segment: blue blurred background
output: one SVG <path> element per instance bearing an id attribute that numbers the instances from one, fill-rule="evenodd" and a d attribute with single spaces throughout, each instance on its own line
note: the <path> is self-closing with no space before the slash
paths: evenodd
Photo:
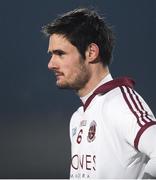
<path id="1" fill-rule="evenodd" d="M 156 64 L 156 0 L 66 0 L 59 0 L 55 1 L 49 0 L 1 0 L 0 3 L 0 178 L 68 178 L 69 174 L 70 156 L 69 123 L 72 113 L 77 109 L 80 104 L 79 98 L 72 91 L 62 90 L 58 90 L 55 84 L 55 79 L 52 73 L 47 69 L 48 57 L 47 52 L 48 40 L 41 33 L 41 27 L 51 21 L 58 15 L 78 7 L 94 7 L 107 17 L 107 22 L 112 25 L 117 37 L 117 44 L 115 49 L 113 62 L 110 67 L 113 77 L 123 76 L 124 75 L 133 77 L 136 81 L 136 90 L 142 95 L 153 111 L 156 115 L 156 82 L 155 78 Z"/>

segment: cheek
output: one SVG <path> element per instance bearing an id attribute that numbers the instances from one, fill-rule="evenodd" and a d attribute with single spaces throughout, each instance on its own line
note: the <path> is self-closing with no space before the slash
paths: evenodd
<path id="1" fill-rule="evenodd" d="M 66 78 L 71 79 L 79 74 L 79 69 L 77 68 L 69 68 L 71 67 L 67 68 L 65 74 Z"/>
<path id="2" fill-rule="evenodd" d="M 64 70 L 62 71 L 64 71 L 64 75 L 68 77 L 69 78 L 75 74 L 77 74 L 79 70 L 79 64 L 73 64 L 67 63 L 69 64 L 64 66 Z"/>
<path id="3" fill-rule="evenodd" d="M 83 72 L 86 71 L 86 67 L 84 63 L 81 63 L 81 60 L 79 56 L 78 57 L 74 57 L 70 58 L 70 61 L 68 58 L 68 63 L 64 64 L 64 73 L 65 77 L 70 79 L 74 79 L 78 76 L 80 77 Z"/>
<path id="4" fill-rule="evenodd" d="M 88 72 L 86 67 L 84 65 L 78 64 L 76 65 L 75 66 L 72 70 L 71 68 L 71 72 L 69 69 L 69 73 L 68 76 L 69 74 L 69 79 L 81 79 L 85 78 L 86 75 L 87 77 Z"/>

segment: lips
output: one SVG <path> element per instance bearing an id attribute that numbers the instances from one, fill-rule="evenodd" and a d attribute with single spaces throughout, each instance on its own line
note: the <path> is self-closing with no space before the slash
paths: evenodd
<path id="1" fill-rule="evenodd" d="M 62 73 L 55 73 L 55 76 L 62 76 L 64 74 Z"/>
<path id="2" fill-rule="evenodd" d="M 55 75 L 58 79 L 59 77 L 65 75 L 61 72 L 55 72 Z"/>

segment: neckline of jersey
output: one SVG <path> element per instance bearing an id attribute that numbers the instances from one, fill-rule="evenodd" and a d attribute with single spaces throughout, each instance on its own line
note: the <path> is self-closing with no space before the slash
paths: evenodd
<path id="1" fill-rule="evenodd" d="M 132 88 L 134 87 L 135 83 L 135 82 L 132 78 L 128 77 L 119 77 L 121 78 L 117 78 L 107 82 L 103 84 L 96 89 L 90 97 L 89 95 L 89 97 L 83 105 L 84 112 L 85 112 L 87 108 L 95 96 L 99 94 L 104 94 L 118 87 L 125 86 Z"/>

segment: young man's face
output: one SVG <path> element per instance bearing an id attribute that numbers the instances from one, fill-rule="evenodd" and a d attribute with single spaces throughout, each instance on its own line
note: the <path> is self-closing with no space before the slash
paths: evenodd
<path id="1" fill-rule="evenodd" d="M 86 62 L 81 56 L 76 47 L 71 44 L 66 38 L 61 35 L 55 34 L 54 34 L 50 36 L 49 45 L 48 51 L 52 54 L 51 58 L 48 64 L 49 69 L 54 71 L 56 78 L 56 83 L 58 87 L 63 88 L 69 88 L 73 89 L 78 90 L 82 89 L 88 81 L 90 76 L 90 73 Z"/>

